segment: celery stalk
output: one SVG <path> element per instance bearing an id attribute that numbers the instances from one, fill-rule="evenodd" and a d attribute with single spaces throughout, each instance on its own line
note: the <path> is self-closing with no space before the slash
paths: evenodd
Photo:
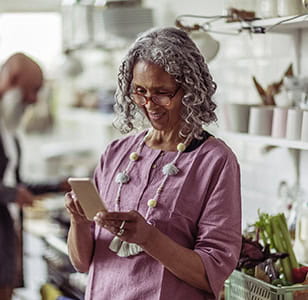
<path id="1" fill-rule="evenodd" d="M 284 238 L 284 242 L 285 242 L 287 248 L 286 251 L 289 255 L 289 257 L 291 264 L 292 269 L 294 268 L 298 268 L 299 266 L 299 265 L 295 256 L 292 245 L 289 231 L 288 230 L 286 220 L 284 214 L 278 214 L 278 219 L 279 217 L 281 231 Z"/>
<path id="2" fill-rule="evenodd" d="M 278 220 L 275 215 L 271 219 L 271 223 L 273 231 L 273 236 L 274 244 L 276 251 L 283 253 L 287 252 L 284 245 L 283 244 L 283 236 L 282 236 L 279 222 L 279 218 Z M 285 278 L 288 281 L 292 283 L 293 282 L 292 271 L 291 263 L 288 256 L 285 258 L 280 260 Z"/>
<path id="3" fill-rule="evenodd" d="M 264 247 L 266 244 L 270 244 L 270 249 L 274 249 L 278 252 L 284 253 L 288 253 L 289 256 L 285 258 L 280 260 L 284 275 L 285 278 L 288 282 L 293 283 L 292 268 L 298 268 L 299 266 L 294 253 L 291 241 L 290 233 L 289 233 L 284 214 L 279 214 L 272 216 L 266 213 L 261 213 L 258 210 L 259 220 L 254 224 L 260 231 L 260 235 L 264 243 Z"/>

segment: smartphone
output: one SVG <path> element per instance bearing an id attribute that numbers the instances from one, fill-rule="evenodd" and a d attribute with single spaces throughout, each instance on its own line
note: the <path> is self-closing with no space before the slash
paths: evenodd
<path id="1" fill-rule="evenodd" d="M 88 220 L 92 220 L 98 211 L 107 211 L 106 207 L 103 201 L 100 197 L 96 188 L 91 178 L 68 178 L 68 182 L 72 188 L 73 192 L 75 193 L 80 204 Z"/>

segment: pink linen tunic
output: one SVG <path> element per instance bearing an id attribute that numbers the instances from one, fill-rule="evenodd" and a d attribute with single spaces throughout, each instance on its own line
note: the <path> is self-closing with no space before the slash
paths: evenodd
<path id="1" fill-rule="evenodd" d="M 151 210 L 148 221 L 179 244 L 194 251 L 200 255 L 210 284 L 215 296 L 211 295 L 184 282 L 171 273 L 160 263 L 144 252 L 137 255 L 124 258 L 118 256 L 108 248 L 110 243 L 114 236 L 104 229 L 97 226 L 94 231 L 94 250 L 86 293 L 86 299 L 97 300 L 159 300 L 216 299 L 224 281 L 236 266 L 241 246 L 241 212 L 240 175 L 238 163 L 233 153 L 223 141 L 210 137 L 201 145 L 193 151 L 182 153 L 176 164 L 180 171 L 177 175 L 168 178 L 162 193 L 155 208 Z M 145 217 L 148 200 L 153 198 L 163 178 L 162 167 L 173 160 L 177 153 L 151 149 L 144 145 L 141 151 L 140 159 L 134 163 L 129 173 L 131 180 L 123 186 L 121 194 L 121 211 L 136 210 Z M 129 162 L 129 154 L 135 150 L 145 134 L 145 131 L 135 136 L 126 137 L 111 143 L 103 154 L 95 173 L 95 181 L 101 196 L 110 212 L 115 210 L 115 200 L 118 188 L 115 177 L 119 171 L 125 170 Z"/>

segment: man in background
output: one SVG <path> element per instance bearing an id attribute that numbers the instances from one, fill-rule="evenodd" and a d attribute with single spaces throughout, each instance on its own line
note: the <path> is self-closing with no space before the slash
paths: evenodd
<path id="1" fill-rule="evenodd" d="M 20 208 L 25 205 L 32 205 L 36 194 L 51 192 L 65 191 L 67 186 L 63 184 L 30 185 L 22 182 L 19 171 L 21 150 L 16 135 L 16 131 L 26 107 L 38 101 L 37 95 L 43 83 L 43 74 L 41 69 L 37 63 L 27 56 L 21 53 L 17 53 L 9 57 L 0 70 L 0 300 L 7 300 L 11 299 L 13 288 L 22 286 L 22 210 L 13 217 L 10 208 L 14 202 Z M 16 229 L 16 218 L 19 223 L 18 231 Z"/>

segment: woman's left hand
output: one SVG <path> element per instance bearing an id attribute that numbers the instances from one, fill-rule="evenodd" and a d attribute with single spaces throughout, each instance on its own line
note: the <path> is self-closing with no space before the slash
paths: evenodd
<path id="1" fill-rule="evenodd" d="M 151 234 L 153 227 L 149 224 L 146 221 L 137 211 L 131 211 L 127 212 L 98 212 L 95 217 L 94 220 L 98 225 L 103 227 L 107 230 L 113 234 L 117 235 L 121 240 L 140 245 L 145 244 L 148 240 Z"/>

